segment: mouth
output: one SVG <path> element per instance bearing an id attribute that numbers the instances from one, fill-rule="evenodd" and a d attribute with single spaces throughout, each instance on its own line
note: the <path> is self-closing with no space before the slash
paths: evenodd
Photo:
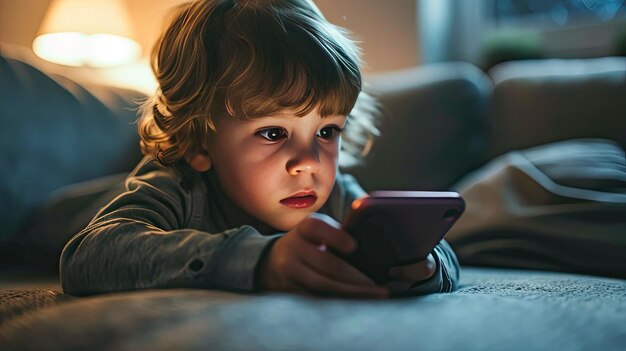
<path id="1" fill-rule="evenodd" d="M 288 207 L 298 209 L 307 208 L 312 206 L 317 200 L 317 194 L 313 191 L 300 191 L 284 199 L 280 200 L 280 203 Z"/>

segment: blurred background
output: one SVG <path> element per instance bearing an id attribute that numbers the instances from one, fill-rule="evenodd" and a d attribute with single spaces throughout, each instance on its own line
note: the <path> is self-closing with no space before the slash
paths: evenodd
<path id="1" fill-rule="evenodd" d="M 368 0 L 316 0 L 315 2 L 330 21 L 351 31 L 363 48 L 366 74 L 398 70 L 440 61 L 468 61 L 486 70 L 501 61 L 534 58 L 579 58 L 626 55 L 626 4 L 621 0 L 398 0 L 389 1 Z M 38 35 L 63 30 L 81 31 L 81 26 L 102 22 L 104 27 L 97 30 L 112 31 L 137 43 L 137 53 L 128 62 L 116 63 L 111 67 L 100 67 L 87 61 L 71 66 L 42 62 L 46 69 L 72 77 L 136 89 L 150 94 L 155 86 L 148 64 L 147 56 L 162 28 L 169 9 L 185 0 L 0 0 L 0 42 L 31 50 Z M 116 12 L 96 8 L 64 16 L 52 12 L 62 7 L 57 3 L 68 3 L 75 7 L 89 4 L 106 7 L 117 6 Z M 85 33 L 94 34 L 95 28 L 84 28 Z M 60 16 L 55 25 L 52 16 Z"/>

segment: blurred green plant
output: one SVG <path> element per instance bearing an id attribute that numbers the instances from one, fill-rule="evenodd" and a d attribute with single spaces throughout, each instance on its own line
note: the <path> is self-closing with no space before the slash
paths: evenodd
<path id="1" fill-rule="evenodd" d="M 481 67 L 485 71 L 499 63 L 509 61 L 515 60 L 536 59 L 543 58 L 542 41 L 541 35 L 534 31 L 510 30 L 507 31 L 501 30 L 486 35 L 483 40 L 483 51 Z"/>

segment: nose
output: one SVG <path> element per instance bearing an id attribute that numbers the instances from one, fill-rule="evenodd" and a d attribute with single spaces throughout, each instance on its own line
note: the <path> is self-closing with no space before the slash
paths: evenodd
<path id="1" fill-rule="evenodd" d="M 309 173 L 313 174 L 318 172 L 320 169 L 320 164 L 319 154 L 315 146 L 311 145 L 306 148 L 304 148 L 295 154 L 287 163 L 287 172 L 291 175 L 297 175 L 305 173 Z"/>

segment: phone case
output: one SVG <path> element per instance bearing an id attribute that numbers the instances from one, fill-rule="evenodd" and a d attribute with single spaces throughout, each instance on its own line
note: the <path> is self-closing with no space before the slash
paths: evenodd
<path id="1" fill-rule="evenodd" d="M 465 206 L 464 201 L 458 193 L 451 192 L 383 191 L 379 191 L 354 201 L 350 210 L 343 222 L 343 228 L 354 236 L 359 246 L 355 252 L 343 258 L 369 276 L 378 284 L 387 283 L 389 269 L 395 266 L 414 263 L 424 260 L 463 213 Z"/>

